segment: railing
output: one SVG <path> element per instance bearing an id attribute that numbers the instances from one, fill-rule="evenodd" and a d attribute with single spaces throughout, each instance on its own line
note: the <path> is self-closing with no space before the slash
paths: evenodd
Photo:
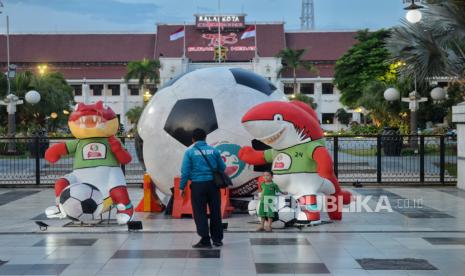
<path id="1" fill-rule="evenodd" d="M 425 184 L 452 183 L 456 182 L 457 170 L 457 142 L 445 136 L 435 135 L 427 135 L 415 136 L 411 135 L 397 136 L 373 135 L 375 136 L 339 136 L 327 137 L 327 146 L 334 158 L 334 169 L 340 182 L 383 183 L 418 183 Z"/>
<path id="2" fill-rule="evenodd" d="M 73 163 L 73 159 L 72 155 L 61 158 L 56 164 L 51 164 L 43 158 L 46 149 L 54 144 L 66 141 L 72 138 L 27 137 L 29 138 L 0 138 L 0 185 L 6 185 L 53 184 L 59 178 L 72 171 Z M 125 174 L 128 184 L 139 184 L 143 182 L 143 169 L 137 158 L 135 147 L 135 140 L 131 138 L 120 138 L 123 143 L 132 156 L 132 160 L 129 164 L 122 166 L 123 171 Z M 14 155 L 8 154 L 8 144 L 14 142 L 16 151 Z"/>
<path id="3" fill-rule="evenodd" d="M 359 183 L 439 184 L 452 183 L 456 182 L 457 168 L 457 145 L 455 141 L 443 136 L 336 136 L 326 137 L 327 147 L 334 159 L 334 169 L 341 183 Z M 28 138 L 0 138 L 0 185 L 52 185 L 55 180 L 72 171 L 73 157 L 69 156 L 63 158 L 54 164 L 48 163 L 43 157 L 45 150 L 51 145 L 73 138 L 26 137 Z M 135 140 L 131 138 L 120 138 L 133 157 L 132 162 L 122 167 L 127 179 L 128 184 L 142 184 L 144 170 L 136 157 Z M 17 152 L 13 155 L 8 154 L 8 145 L 13 142 Z"/>

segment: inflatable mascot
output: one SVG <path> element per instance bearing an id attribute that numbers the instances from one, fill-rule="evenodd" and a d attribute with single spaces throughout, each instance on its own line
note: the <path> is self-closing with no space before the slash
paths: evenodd
<path id="1" fill-rule="evenodd" d="M 51 163 L 55 163 L 63 156 L 70 154 L 74 155 L 74 161 L 73 172 L 55 181 L 55 192 L 57 204 L 46 209 L 46 215 L 50 218 L 63 218 L 67 216 L 58 206 L 60 195 L 70 184 L 81 183 L 89 183 L 97 187 L 101 192 L 106 202 L 111 202 L 116 205 L 117 211 L 116 218 L 119 224 L 124 224 L 133 218 L 134 209 L 129 198 L 124 175 L 119 164 L 128 164 L 131 160 L 131 156 L 123 147 L 120 141 L 114 136 L 118 130 L 119 124 L 117 116 L 111 108 L 105 106 L 101 100 L 95 104 L 87 105 L 79 102 L 69 117 L 68 124 L 71 132 L 77 139 L 55 144 L 48 149 L 45 154 L 45 159 Z"/>
<path id="2" fill-rule="evenodd" d="M 342 204 L 350 204 L 351 194 L 341 189 L 333 170 L 332 158 L 326 148 L 322 130 L 319 124 L 315 111 L 306 104 L 298 101 L 288 102 L 274 102 L 260 103 L 249 110 L 242 118 L 242 123 L 246 130 L 256 139 L 268 145 L 272 148 L 265 151 L 257 151 L 247 146 L 242 148 L 239 153 L 239 158 L 248 164 L 261 165 L 272 163 L 272 169 L 274 173 L 274 180 L 280 188 L 297 198 L 302 211 L 297 217 L 297 221 L 306 221 L 311 223 L 320 221 L 320 207 L 317 201 L 317 195 L 326 194 L 328 215 L 333 220 L 342 220 Z"/>

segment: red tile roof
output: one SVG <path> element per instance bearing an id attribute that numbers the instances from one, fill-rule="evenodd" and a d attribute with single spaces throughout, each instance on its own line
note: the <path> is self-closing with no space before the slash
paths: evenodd
<path id="1" fill-rule="evenodd" d="M 37 62 L 41 63 L 62 62 L 117 62 L 134 60 L 138 60 L 144 58 L 153 58 L 155 43 L 155 34 L 81 34 L 60 34 L 28 35 L 10 35 L 10 58 L 11 62 Z M 0 36 L 0 62 L 6 62 L 6 36 Z"/>
<path id="2" fill-rule="evenodd" d="M 57 69 L 69 79 L 79 79 L 85 77 L 91 79 L 103 78 L 118 79 L 124 76 L 126 72 L 124 65 L 106 66 L 99 66 L 95 63 L 125 62 L 147 58 L 160 57 L 182 57 L 183 38 L 171 42 L 168 37 L 183 25 L 157 25 L 157 35 L 153 34 L 37 34 L 15 35 L 10 36 L 11 63 L 26 63 L 25 66 L 32 66 L 27 63 L 46 63 L 58 65 L 60 63 L 77 63 L 77 65 L 63 65 Z M 275 57 L 280 50 L 286 47 L 296 49 L 309 49 L 303 58 L 307 60 L 316 61 L 326 61 L 325 64 L 318 64 L 319 74 L 311 73 L 299 70 L 298 77 L 333 77 L 334 62 L 339 58 L 356 42 L 354 38 L 356 32 L 295 32 L 285 33 L 283 23 L 275 23 L 271 24 L 257 24 L 257 42 L 259 57 Z M 187 25 L 186 30 L 186 46 L 207 47 L 211 41 L 207 39 L 192 25 Z M 228 61 L 248 61 L 254 57 L 254 51 L 228 51 Z M 187 56 L 194 62 L 213 60 L 213 52 L 187 52 Z M 242 30 L 230 35 L 236 41 L 233 46 L 254 46 L 255 38 L 240 39 Z M 6 36 L 0 36 L 0 62 L 6 63 Z M 284 74 L 286 78 L 290 74 Z"/>
<path id="3" fill-rule="evenodd" d="M 286 33 L 286 47 L 294 49 L 308 49 L 303 59 L 315 61 L 321 60 L 330 61 L 335 61 L 341 57 L 350 47 L 356 43 L 355 37 L 356 33 L 354 32 L 293 32 L 289 33 Z"/>

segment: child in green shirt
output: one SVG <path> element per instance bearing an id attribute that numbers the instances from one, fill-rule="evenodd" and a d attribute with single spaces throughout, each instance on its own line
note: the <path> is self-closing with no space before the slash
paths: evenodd
<path id="1" fill-rule="evenodd" d="M 276 193 L 282 193 L 278 186 L 273 181 L 273 171 L 265 171 L 263 177 L 264 175 L 264 182 L 260 183 L 261 191 L 259 207 L 258 214 L 261 220 L 261 226 L 256 231 L 264 231 L 264 230 L 268 232 L 272 231 L 272 223 L 274 218 L 277 211 L 277 198 Z M 269 225 L 264 225 L 267 221 Z"/>

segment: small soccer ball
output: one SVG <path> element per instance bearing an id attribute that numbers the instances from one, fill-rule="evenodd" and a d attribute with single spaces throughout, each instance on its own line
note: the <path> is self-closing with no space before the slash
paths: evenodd
<path id="1" fill-rule="evenodd" d="M 249 215 L 254 216 L 258 215 L 257 214 L 258 200 L 251 200 L 248 205 L 248 211 Z"/>
<path id="2" fill-rule="evenodd" d="M 299 206 L 297 201 L 293 197 L 289 196 L 285 196 L 279 195 L 276 202 L 278 206 L 276 206 L 278 214 L 277 219 L 273 221 L 272 227 L 277 229 L 292 226 L 296 220 L 296 215 L 299 211 Z M 250 200 L 248 207 L 249 214 L 252 216 L 258 216 L 258 207 L 260 203 L 260 200 Z"/>
<path id="3" fill-rule="evenodd" d="M 76 183 L 64 189 L 60 195 L 59 206 L 60 210 L 66 214 L 68 218 L 77 221 L 88 223 L 94 222 L 99 219 L 103 208 L 103 197 L 99 189 L 92 185 L 87 183 Z"/>

